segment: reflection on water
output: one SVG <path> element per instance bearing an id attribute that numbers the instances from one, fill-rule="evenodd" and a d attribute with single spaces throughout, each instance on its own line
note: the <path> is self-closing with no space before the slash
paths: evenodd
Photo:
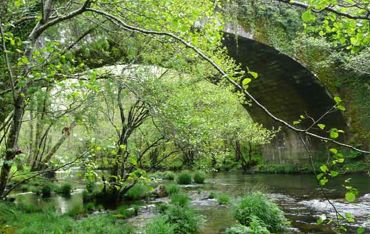
<path id="1" fill-rule="evenodd" d="M 78 208 L 82 208 L 83 204 L 82 195 L 82 190 L 77 190 L 68 198 L 63 197 L 59 196 L 53 196 L 49 198 L 43 198 L 38 195 L 31 193 L 26 193 L 18 194 L 16 197 L 16 203 L 29 204 L 35 205 L 36 206 L 40 208 L 50 209 L 54 209 L 63 214 L 67 212 Z"/>

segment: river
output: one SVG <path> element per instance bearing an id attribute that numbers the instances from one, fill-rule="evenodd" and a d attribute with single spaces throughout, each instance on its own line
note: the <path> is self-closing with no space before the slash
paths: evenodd
<path id="1" fill-rule="evenodd" d="M 226 173 L 219 173 L 209 176 L 204 185 L 192 185 L 183 187 L 192 197 L 194 207 L 206 218 L 201 232 L 205 234 L 222 233 L 226 228 L 231 226 L 236 222 L 232 215 L 232 205 L 228 206 L 224 206 L 218 205 L 214 199 L 207 199 L 208 194 L 212 191 L 217 192 L 221 192 L 229 194 L 235 202 L 242 196 L 252 191 L 261 191 L 265 193 L 281 207 L 292 224 L 292 232 L 301 233 L 334 233 L 329 226 L 321 225 L 317 225 L 316 221 L 319 215 L 325 214 L 329 217 L 336 217 L 331 205 L 323 199 L 322 193 L 318 187 L 313 176 L 308 174 L 298 175 L 272 174 L 244 174 L 240 172 L 228 172 Z M 343 214 L 350 211 L 356 218 L 356 222 L 351 224 L 352 228 L 349 233 L 354 232 L 356 226 L 365 226 L 370 234 L 370 177 L 365 174 L 352 174 L 354 175 L 343 176 L 329 182 L 324 190 L 339 212 Z M 51 206 L 63 213 L 82 205 L 82 198 L 81 189 L 77 189 L 70 198 L 64 198 L 57 196 L 45 199 L 29 193 L 17 195 L 17 201 L 35 203 L 41 206 Z M 358 200 L 354 203 L 348 203 L 343 200 L 345 190 L 342 185 L 344 180 L 351 177 L 351 184 L 359 190 Z M 145 222 L 145 217 L 152 217 L 153 208 L 147 211 L 144 208 L 137 222 Z M 149 203 L 157 202 L 154 200 Z M 76 186 L 81 188 L 81 185 Z M 145 225 L 141 223 L 140 226 Z"/>

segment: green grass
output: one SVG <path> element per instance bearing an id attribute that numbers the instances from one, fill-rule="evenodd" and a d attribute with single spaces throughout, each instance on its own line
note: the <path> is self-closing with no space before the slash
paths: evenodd
<path id="1" fill-rule="evenodd" d="M 124 222 L 117 221 L 112 215 L 102 214 L 104 215 L 92 215 L 79 220 L 74 219 L 67 215 L 62 215 L 50 210 L 46 210 L 29 212 L 25 212 L 22 207 L 18 207 L 13 204 L 5 203 L 0 203 L 1 224 L 6 225 L 18 234 L 62 234 L 66 233 L 81 234 L 87 234 L 91 233 L 102 234 L 108 233 L 117 234 L 126 234 L 133 233 L 133 229 Z"/>
<path id="2" fill-rule="evenodd" d="M 221 194 L 217 194 L 216 197 L 218 204 L 223 205 L 227 205 L 231 203 L 231 199 L 229 195 L 224 193 L 219 193 Z"/>
<path id="3" fill-rule="evenodd" d="M 168 180 L 174 180 L 175 178 L 175 174 L 174 173 L 170 171 L 166 171 L 163 175 L 163 179 Z"/>
<path id="4" fill-rule="evenodd" d="M 176 184 L 166 184 L 165 186 L 165 190 L 168 195 L 172 195 L 180 192 L 180 187 Z"/>
<path id="5" fill-rule="evenodd" d="M 145 228 L 145 234 L 174 234 L 175 232 L 175 225 L 168 222 L 168 220 L 166 216 L 161 215 L 159 216 L 154 218 Z"/>
<path id="6" fill-rule="evenodd" d="M 128 190 L 129 191 L 125 194 L 125 198 L 129 200 L 139 200 L 144 198 L 148 196 L 149 194 L 149 190 L 148 186 L 147 186 L 143 184 L 135 184 L 132 188 Z"/>
<path id="7" fill-rule="evenodd" d="M 199 184 L 203 184 L 205 181 L 205 177 L 204 173 L 200 172 L 196 172 L 193 177 L 193 179 L 194 183 Z"/>
<path id="8" fill-rule="evenodd" d="M 188 195 L 183 193 L 177 193 L 173 194 L 170 198 L 171 198 L 171 202 L 170 203 L 178 206 L 185 207 L 189 205 L 190 201 L 190 199 Z"/>
<path id="9" fill-rule="evenodd" d="M 192 177 L 190 173 L 187 172 L 183 172 L 178 175 L 176 180 L 178 184 L 185 185 L 191 184 L 192 182 Z"/>

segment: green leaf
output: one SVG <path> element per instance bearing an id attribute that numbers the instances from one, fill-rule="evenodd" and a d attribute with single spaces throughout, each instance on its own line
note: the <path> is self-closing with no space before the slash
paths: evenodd
<path id="1" fill-rule="evenodd" d="M 301 123 L 301 121 L 299 120 L 295 121 L 293 121 L 293 125 L 297 125 Z"/>
<path id="2" fill-rule="evenodd" d="M 345 213 L 345 217 L 347 221 L 351 223 L 355 222 L 355 216 L 354 218 L 353 214 L 349 213 Z"/>
<path id="3" fill-rule="evenodd" d="M 305 22 L 312 22 L 316 20 L 316 19 L 315 15 L 310 11 L 312 10 L 308 10 L 304 12 L 301 17 L 303 18 L 301 19 Z"/>
<path id="4" fill-rule="evenodd" d="M 322 130 L 327 126 L 324 124 L 318 124 L 317 126 Z"/>
<path id="5" fill-rule="evenodd" d="M 337 154 L 338 152 L 338 150 L 334 148 L 329 149 L 330 152 L 334 154 Z"/>
<path id="6" fill-rule="evenodd" d="M 339 175 L 339 172 L 335 171 L 330 171 L 330 176 L 335 177 Z"/>
<path id="7" fill-rule="evenodd" d="M 325 173 L 329 171 L 328 167 L 326 165 L 322 165 L 321 167 L 320 165 L 320 170 Z"/>
<path id="8" fill-rule="evenodd" d="M 323 215 L 320 215 L 319 219 L 317 220 L 317 224 L 322 224 L 327 218 L 325 214 L 321 214 Z"/>
<path id="9" fill-rule="evenodd" d="M 340 104 L 342 101 L 342 99 L 340 97 L 336 96 L 335 95 L 334 100 L 336 103 L 336 104 Z"/>
<path id="10" fill-rule="evenodd" d="M 354 202 L 356 199 L 356 195 L 354 191 L 348 191 L 345 195 L 345 199 L 349 202 Z"/>
<path id="11" fill-rule="evenodd" d="M 341 111 L 345 111 L 347 109 L 342 105 L 337 105 L 336 108 Z"/>
<path id="12" fill-rule="evenodd" d="M 336 160 L 338 163 L 343 163 L 345 161 L 344 158 L 341 158 Z"/>
<path id="13" fill-rule="evenodd" d="M 258 78 L 258 73 L 250 71 L 247 72 L 255 79 Z"/>
<path id="14" fill-rule="evenodd" d="M 337 129 L 335 128 L 334 128 L 330 130 L 330 138 L 335 139 L 337 139 L 339 137 L 339 133 Z"/>
<path id="15" fill-rule="evenodd" d="M 321 186 L 323 186 L 327 184 L 328 183 L 328 179 L 325 177 L 323 178 L 319 181 L 319 182 Z"/>
<path id="16" fill-rule="evenodd" d="M 324 173 L 321 173 L 316 176 L 316 177 L 319 181 L 321 177 L 322 178 L 324 175 Z"/>
<path id="17" fill-rule="evenodd" d="M 243 86 L 247 86 L 252 80 L 249 78 L 245 78 L 242 82 Z"/>

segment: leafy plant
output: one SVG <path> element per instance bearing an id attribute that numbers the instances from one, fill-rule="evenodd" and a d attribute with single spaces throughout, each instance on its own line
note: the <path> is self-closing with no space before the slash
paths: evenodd
<path id="1" fill-rule="evenodd" d="M 205 180 L 205 176 L 204 173 L 200 172 L 196 172 L 193 177 L 194 183 L 199 184 L 203 184 Z"/>
<path id="2" fill-rule="evenodd" d="M 176 180 L 178 184 L 185 185 L 191 184 L 192 180 L 191 174 L 187 172 L 182 172 L 182 173 L 178 175 L 177 180 Z"/>
<path id="3" fill-rule="evenodd" d="M 255 192 L 248 195 L 243 198 L 242 199 L 235 209 L 234 214 L 235 218 L 243 225 L 250 226 L 253 221 L 257 223 L 256 218 L 263 222 L 268 230 L 272 232 L 277 232 L 285 230 L 288 224 L 288 222 L 283 213 L 276 204 L 269 200 L 266 196 L 259 192 Z"/>
<path id="4" fill-rule="evenodd" d="M 174 180 L 175 178 L 175 174 L 174 173 L 170 171 L 166 171 L 163 176 L 164 179 L 169 180 Z"/>
<path id="5" fill-rule="evenodd" d="M 189 207 L 180 206 L 176 205 L 171 205 L 166 209 L 165 214 L 169 223 L 175 225 L 174 232 L 178 234 L 189 234 L 198 233 L 201 222 L 201 217 L 196 212 L 196 211 Z"/>
<path id="6" fill-rule="evenodd" d="M 40 190 L 39 193 L 40 193 L 42 197 L 50 197 L 52 192 L 53 187 L 51 183 L 46 183 L 42 185 Z"/>
<path id="7" fill-rule="evenodd" d="M 69 197 L 71 195 L 72 189 L 72 185 L 68 183 L 66 183 L 62 185 L 58 188 L 57 187 L 56 193 L 57 193 L 65 197 Z"/>
<path id="8" fill-rule="evenodd" d="M 181 193 L 176 193 L 171 196 L 171 204 L 173 204 L 178 206 L 185 207 L 189 205 L 190 199 L 187 194 Z"/>
<path id="9" fill-rule="evenodd" d="M 165 186 L 165 190 L 168 195 L 172 195 L 180 192 L 180 187 L 178 185 L 174 184 L 166 184 Z"/>
<path id="10" fill-rule="evenodd" d="M 147 196 L 148 196 L 149 189 L 146 185 L 140 184 L 135 184 L 132 188 L 131 187 L 125 195 L 126 198 L 130 200 L 138 200 L 143 198 Z"/>
<path id="11" fill-rule="evenodd" d="M 216 197 L 218 204 L 222 205 L 226 205 L 230 204 L 231 200 L 230 196 L 229 195 L 224 193 L 221 193 L 216 196 Z"/>
<path id="12" fill-rule="evenodd" d="M 166 216 L 161 215 L 154 218 L 145 228 L 145 234 L 174 234 L 175 232 L 175 227 L 176 225 L 169 223 Z"/>

